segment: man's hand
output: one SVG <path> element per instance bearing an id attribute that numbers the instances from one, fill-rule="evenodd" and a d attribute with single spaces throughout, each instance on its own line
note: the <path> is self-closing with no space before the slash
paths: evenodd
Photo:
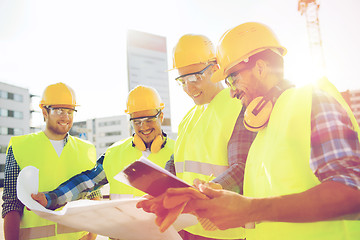
<path id="1" fill-rule="evenodd" d="M 182 213 L 184 208 L 189 200 L 193 198 L 206 199 L 207 197 L 196 189 L 191 187 L 187 188 L 176 188 L 177 191 L 172 194 L 168 194 L 170 189 L 169 189 L 163 194 L 155 198 L 151 197 L 147 197 L 147 199 L 137 203 L 137 208 L 143 208 L 144 211 L 156 214 L 156 218 L 155 222 L 159 227 L 161 232 L 163 232 L 174 223 L 178 216 Z"/>
<path id="2" fill-rule="evenodd" d="M 31 194 L 31 196 L 32 198 L 43 206 L 46 207 L 48 202 L 46 198 L 44 193 L 40 192 L 36 193 L 38 194 Z"/>
<path id="3" fill-rule="evenodd" d="M 198 188 L 199 188 L 200 183 L 201 184 L 209 187 L 215 189 L 222 189 L 222 186 L 218 183 L 212 182 L 208 182 L 198 179 L 194 179 L 194 181 L 193 182 L 195 187 Z"/>
<path id="4" fill-rule="evenodd" d="M 254 221 L 250 217 L 250 207 L 252 199 L 230 191 L 213 189 L 205 185 L 201 184 L 197 186 L 201 192 L 211 199 L 193 199 L 189 201 L 183 212 L 195 212 L 197 216 L 208 219 L 218 227 L 219 229 L 224 230 L 230 228 L 243 227 L 246 223 Z M 175 193 L 178 189 L 169 189 L 169 194 Z"/>

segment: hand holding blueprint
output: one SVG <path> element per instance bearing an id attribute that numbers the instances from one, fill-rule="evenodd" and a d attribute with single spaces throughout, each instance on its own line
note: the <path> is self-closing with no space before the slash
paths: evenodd
<path id="1" fill-rule="evenodd" d="M 193 225 L 197 223 L 196 217 L 189 214 L 183 214 L 172 227 L 163 233 L 160 233 L 158 226 L 155 223 L 155 215 L 145 212 L 141 209 L 135 207 L 139 199 L 126 199 L 99 201 L 89 200 L 80 200 L 68 203 L 61 211 L 52 211 L 47 209 L 31 198 L 31 193 L 38 193 L 38 179 L 39 171 L 34 167 L 28 166 L 21 171 L 18 178 L 17 187 L 17 194 L 21 202 L 35 213 L 41 217 L 75 229 L 83 230 L 106 236 L 113 238 L 118 238 L 130 240 L 162 240 L 181 239 L 177 231 L 185 227 Z"/>

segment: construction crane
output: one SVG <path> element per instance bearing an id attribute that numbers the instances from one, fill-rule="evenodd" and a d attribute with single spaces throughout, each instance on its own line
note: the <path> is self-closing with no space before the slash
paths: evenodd
<path id="1" fill-rule="evenodd" d="M 317 0 L 298 0 L 298 10 L 302 16 L 305 16 L 309 41 L 311 57 L 312 57 L 313 68 L 318 75 L 320 75 L 315 77 L 321 77 L 325 75 L 325 62 L 323 49 L 321 36 L 320 32 L 319 17 L 319 11 L 320 5 Z"/>

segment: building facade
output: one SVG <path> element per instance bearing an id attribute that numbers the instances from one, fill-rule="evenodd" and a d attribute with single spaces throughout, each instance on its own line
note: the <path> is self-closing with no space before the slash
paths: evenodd
<path id="1" fill-rule="evenodd" d="M 105 152 L 107 148 L 117 141 L 127 138 L 131 135 L 131 131 L 129 121 L 127 115 L 121 115 L 117 116 L 98 118 L 91 119 L 84 121 L 78 122 L 74 122 L 73 126 L 70 132 L 70 134 L 89 141 L 94 144 L 96 148 L 97 154 L 99 156 Z"/>
<path id="2" fill-rule="evenodd" d="M 11 137 L 13 136 L 26 134 L 30 133 L 30 122 L 31 116 L 30 112 L 31 99 L 30 94 L 28 89 L 23 88 L 8 84 L 0 82 L 0 187 L 3 187 L 4 181 L 4 175 L 6 155 L 6 150 Z"/>
<path id="3" fill-rule="evenodd" d="M 127 52 L 128 74 L 128 81 L 129 91 L 139 85 L 144 85 L 152 87 L 156 89 L 165 105 L 164 111 L 164 120 L 162 126 L 163 130 L 171 137 L 175 136 L 171 131 L 171 117 L 170 96 L 169 89 L 168 68 L 167 53 L 166 38 L 164 37 L 143 32 L 129 30 L 127 37 Z"/>

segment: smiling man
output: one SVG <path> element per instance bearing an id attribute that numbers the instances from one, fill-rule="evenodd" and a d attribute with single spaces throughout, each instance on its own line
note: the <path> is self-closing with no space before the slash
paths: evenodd
<path id="1" fill-rule="evenodd" d="M 41 218 L 32 212 L 27 210 L 17 197 L 16 188 L 16 182 L 20 170 L 29 165 L 37 167 L 40 171 L 39 188 L 40 191 L 46 191 L 51 190 L 78 172 L 90 169 L 94 166 L 96 158 L 96 152 L 95 147 L 91 144 L 68 134 L 73 124 L 73 118 L 76 111 L 75 107 L 77 106 L 74 92 L 71 88 L 63 83 L 57 83 L 47 87 L 44 91 L 40 105 L 46 126 L 44 131 L 27 135 L 12 137 L 9 146 L 7 150 L 5 172 L 5 183 L 3 195 L 4 200 L 2 214 L 4 218 L 4 225 L 5 239 L 67 239 L 79 239 L 83 237 L 87 239 L 93 239 L 97 236 L 76 230 L 67 228 L 50 221 Z"/>
<path id="2" fill-rule="evenodd" d="M 167 169 L 172 172 L 176 172 L 177 176 L 190 184 L 196 179 L 203 181 L 208 181 L 210 175 L 214 176 L 211 180 L 225 189 L 240 193 L 242 189 L 243 169 L 239 163 L 246 160 L 248 150 L 256 134 L 247 130 L 242 124 L 244 113 L 241 102 L 231 98 L 229 94 L 230 89 L 226 88 L 219 82 L 215 83 L 211 81 L 211 77 L 218 68 L 213 44 L 208 38 L 202 35 L 187 34 L 180 38 L 173 51 L 173 68 L 178 71 L 179 76 L 175 79 L 189 97 L 194 101 L 195 105 L 186 115 L 179 125 L 177 138 L 174 150 L 174 170 Z M 183 239 L 189 240 L 230 239 L 244 239 L 244 230 L 241 228 L 224 231 L 212 231 L 204 230 L 199 223 L 179 232 Z"/>
<path id="3" fill-rule="evenodd" d="M 243 195 L 224 190 L 215 190 L 201 184 L 197 186 L 211 199 L 207 200 L 194 200 L 188 204 L 186 211 L 195 212 L 201 217 L 207 218 L 221 229 L 243 226 L 247 223 L 255 223 L 254 229 L 246 229 L 246 240 L 261 240 L 344 239 L 360 239 L 360 158 L 359 127 L 351 110 L 336 88 L 325 77 L 315 83 L 296 88 L 283 79 L 283 57 L 286 51 L 270 28 L 262 23 L 248 22 L 235 27 L 224 33 L 217 48 L 217 57 L 220 68 L 211 78 L 216 82 L 225 78 L 231 90 L 231 96 L 242 101 L 247 108 L 244 118 L 245 127 L 258 133 L 249 151 L 248 157 L 243 165 L 245 169 Z M 169 194 L 184 194 L 184 189 L 169 189 Z"/>
<path id="4" fill-rule="evenodd" d="M 151 161 L 163 168 L 173 153 L 174 141 L 168 138 L 161 128 L 164 116 L 162 111 L 164 106 L 158 93 L 154 88 L 143 86 L 137 86 L 128 94 L 126 113 L 130 114 L 130 121 L 135 131 L 134 135 L 128 138 L 116 142 L 107 149 L 106 153 L 99 158 L 96 165 L 93 169 L 80 173 L 62 184 L 56 189 L 45 194 L 40 192 L 32 197 L 48 209 L 55 209 L 65 204 L 70 201 L 79 199 L 88 192 L 98 188 L 108 183 L 110 184 L 110 199 L 126 198 L 143 196 L 146 193 L 124 184 L 114 179 L 114 176 L 124 169 L 128 165 L 143 156 L 147 157 Z"/>

